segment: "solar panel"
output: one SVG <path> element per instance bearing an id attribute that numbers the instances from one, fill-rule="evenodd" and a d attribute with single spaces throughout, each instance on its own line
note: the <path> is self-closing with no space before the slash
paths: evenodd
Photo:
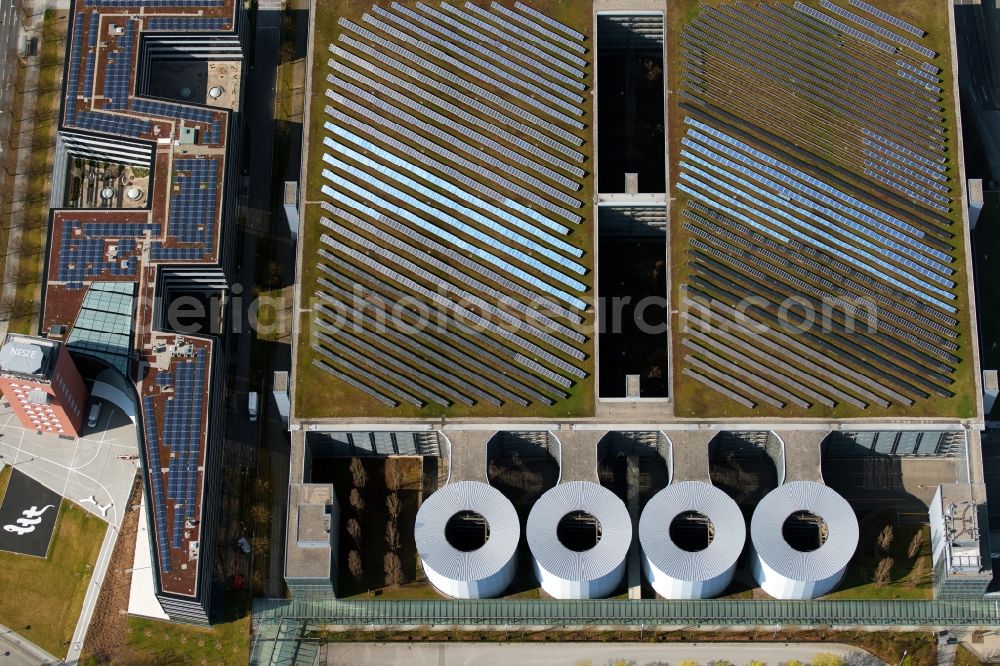
<path id="1" fill-rule="evenodd" d="M 587 63 L 584 59 L 568 51 L 553 40 L 537 35 L 533 32 L 522 28 L 477 6 L 471 2 L 466 2 L 463 6 L 470 12 L 477 14 L 478 16 L 499 26 L 505 31 L 512 33 L 521 40 L 530 42 L 557 55 L 560 59 L 565 60 L 580 68 L 586 67 Z M 574 43 L 572 49 L 583 54 L 587 50 L 578 44 Z M 496 9 L 495 2 L 492 8 Z"/>
<path id="2" fill-rule="evenodd" d="M 780 222 L 770 215 L 759 211 L 778 212 L 772 206 L 758 201 L 754 202 L 757 207 L 751 206 L 743 201 L 749 197 L 743 197 L 739 200 L 724 194 L 690 174 L 682 172 L 680 178 L 696 186 L 698 191 L 685 183 L 677 184 L 680 190 L 745 222 L 753 228 L 786 243 L 795 238 L 804 240 L 823 250 L 831 253 L 840 260 L 867 272 L 873 271 L 872 263 L 894 272 L 900 272 L 894 266 L 879 259 L 871 258 L 871 262 L 858 260 L 852 255 L 841 251 L 821 240 L 807 236 L 793 227 Z M 951 313 L 957 312 L 957 308 L 903 282 L 892 280 L 893 287 L 911 294 Z M 746 209 L 785 233 L 774 231 L 770 226 L 764 225 L 740 213 L 737 209 Z M 837 245 L 847 245 L 846 249 L 851 249 L 849 245 L 832 238 L 825 234 L 819 234 Z"/>
<path id="3" fill-rule="evenodd" d="M 481 42 L 490 44 L 494 48 L 509 56 L 513 57 L 554 79 L 577 90 L 585 90 L 586 85 L 582 82 L 571 76 L 555 70 L 542 62 L 528 55 L 524 50 L 513 47 L 480 32 L 457 20 L 422 3 L 417 3 L 417 8 L 442 23 L 460 31 Z M 543 55 L 543 60 L 552 61 L 549 56 Z M 582 78 L 583 74 L 579 71 L 578 78 Z"/>
<path id="4" fill-rule="evenodd" d="M 433 58 L 440 60 L 489 86 L 493 86 L 541 112 L 577 129 L 583 129 L 584 124 L 580 121 L 498 80 L 426 43 L 390 26 L 366 13 L 362 19 L 384 34 L 390 35 L 398 41 L 423 51 Z M 363 29 L 342 17 L 338 22 L 342 26 L 368 39 L 375 44 L 391 52 L 402 53 L 397 46 L 380 36 Z M 582 110 L 570 104 L 572 113 L 582 115 Z M 454 82 L 460 78 L 449 72 L 447 78 Z"/>
<path id="5" fill-rule="evenodd" d="M 181 32 L 204 31 L 221 31 L 229 27 L 230 19 L 222 17 L 193 17 L 152 17 L 147 20 L 146 29 L 153 31 L 166 31 Z"/>
<path id="6" fill-rule="evenodd" d="M 547 248 L 542 247 L 497 224 L 480 213 L 458 203 L 449 197 L 439 196 L 435 197 L 431 190 L 398 171 L 385 167 L 356 151 L 326 138 L 323 142 L 332 149 L 409 188 L 434 200 L 438 203 L 526 247 L 538 247 L 538 252 L 575 272 L 582 274 L 583 270 L 577 263 L 556 254 Z M 536 237 L 555 248 L 574 257 L 582 256 L 583 250 L 572 245 L 536 226 L 493 206 L 479 198 L 449 184 L 444 180 L 430 173 L 415 167 L 409 170 L 415 173 L 434 186 L 439 187 L 451 195 L 459 199 L 499 218 L 519 231 Z M 324 153 L 324 161 L 334 166 L 339 166 L 343 164 Z M 401 160 L 392 159 L 393 166 L 400 166 Z"/>
<path id="7" fill-rule="evenodd" d="M 103 133 L 123 135 L 138 138 L 151 133 L 151 123 L 129 117 L 115 115 L 108 113 L 85 110 L 76 114 L 75 126 Z"/>
<path id="8" fill-rule="evenodd" d="M 219 192 L 219 160 L 215 158 L 179 158 L 174 160 L 172 183 L 174 187 L 170 202 L 170 219 L 167 229 L 168 236 L 182 243 L 198 243 L 202 245 L 202 255 L 213 248 L 217 201 Z"/>
<path id="9" fill-rule="evenodd" d="M 89 6 L 101 7 L 122 8 L 157 7 L 170 8 L 184 8 L 189 7 L 193 8 L 220 7 L 224 6 L 224 0 L 84 0 L 84 5 Z"/>
<path id="10" fill-rule="evenodd" d="M 71 46 L 69 58 L 66 86 L 66 95 L 65 116 L 67 124 L 73 124 L 76 119 L 77 107 L 77 100 L 81 58 L 82 54 L 82 41 L 79 37 L 83 28 L 84 13 L 79 12 L 74 15 Z"/>
<path id="11" fill-rule="evenodd" d="M 371 67 L 370 71 L 377 73 L 379 77 L 393 84 L 394 88 L 386 88 L 385 93 L 393 99 L 418 109 L 427 109 L 426 105 L 414 105 L 411 100 L 418 99 L 436 106 L 467 125 L 476 125 L 540 159 L 582 178 L 585 173 L 583 169 L 570 164 L 512 133 L 466 111 L 462 108 L 377 67 Z M 378 84 L 354 70 L 331 59 L 330 64 L 336 71 L 350 77 L 373 90 L 378 88 Z M 568 148 L 562 143 L 538 132 L 538 137 L 548 146 L 555 147 L 579 162 L 583 162 L 583 154 Z M 401 89 L 411 94 L 409 99 L 395 90 Z M 450 117 L 446 123 L 449 127 L 457 125 Z M 327 75 L 327 81 L 333 81 L 333 75 Z"/>
<path id="12" fill-rule="evenodd" d="M 794 5 L 795 9 L 808 15 L 830 26 L 843 33 L 864 41 L 878 49 L 891 54 L 895 54 L 898 50 L 897 48 L 864 32 L 847 25 L 842 22 L 797 0 Z"/>
<path id="13" fill-rule="evenodd" d="M 919 44 L 908 38 L 903 37 L 871 21 L 837 5 L 834 4 L 828 0 L 820 0 L 820 5 L 825 8 L 885 38 L 905 46 L 915 51 L 928 58 L 933 58 L 937 56 L 937 53 L 930 49 Z"/>
<path id="14" fill-rule="evenodd" d="M 164 573 L 171 573 L 171 564 L 168 538 L 166 505 L 162 483 L 160 450 L 158 433 L 156 428 L 154 404 L 152 398 L 148 396 L 143 398 L 144 441 L 147 461 L 149 467 L 147 471 L 152 485 L 152 493 L 153 506 L 149 508 L 153 513 L 160 567 Z"/>
<path id="15" fill-rule="evenodd" d="M 114 47 L 106 52 L 106 64 L 104 74 L 104 95 L 108 102 L 107 108 L 114 110 L 126 109 L 133 79 L 133 51 L 135 27 L 135 21 L 125 20 L 124 33 L 115 37 Z"/>
<path id="16" fill-rule="evenodd" d="M 372 7 L 372 12 L 392 21 L 422 37 L 449 50 L 456 55 L 478 66 L 492 71 L 499 76 L 554 103 L 575 113 L 581 113 L 574 106 L 538 87 L 534 82 L 555 92 L 578 105 L 585 100 L 580 95 L 567 89 L 559 83 L 551 81 L 497 53 L 484 45 L 473 41 L 445 27 L 428 17 L 417 13 L 394 2 L 393 9 L 416 22 L 439 33 L 450 41 L 444 41 L 433 34 L 419 28 L 412 23 L 405 21 L 376 5 Z M 504 69 L 499 69 L 476 54 L 481 54 Z M 521 78 L 515 77 L 506 70 L 519 74 Z M 583 85 L 567 78 L 573 85 Z M 494 42 L 489 42 L 490 47 L 494 46 Z"/>
<path id="17" fill-rule="evenodd" d="M 862 0 L 849 0 L 851 5 L 869 13 L 919 38 L 924 37 L 926 33 L 921 29 L 898 18 Z"/>
<path id="18" fill-rule="evenodd" d="M 745 164 L 756 168 L 780 182 L 789 185 L 811 197 L 862 220 L 895 239 L 891 240 L 871 231 L 867 227 L 853 222 L 834 210 L 828 210 L 819 206 L 812 201 L 750 170 L 745 166 L 733 162 L 687 138 L 682 139 L 682 144 L 691 148 L 722 164 L 728 166 L 765 184 L 781 193 L 782 197 L 823 212 L 854 230 L 866 234 L 895 249 L 949 274 L 955 272 L 946 267 L 926 259 L 922 253 L 930 254 L 941 260 L 951 262 L 953 257 L 913 239 L 909 236 L 864 214 L 850 208 L 818 192 L 800 184 L 784 174 L 769 167 L 760 165 L 740 154 L 707 138 L 693 130 L 689 130 L 689 136 L 696 138 Z M 901 245 L 897 240 L 909 245 L 914 249 Z"/>
<path id="19" fill-rule="evenodd" d="M 206 145 L 218 145 L 221 140 L 221 122 L 217 111 L 167 102 L 136 98 L 131 102 L 131 109 L 136 113 L 158 117 L 187 121 L 187 125 L 197 123 L 207 126 L 206 130 L 202 132 L 199 143 Z"/>
<path id="20" fill-rule="evenodd" d="M 520 2 L 515 2 L 515 8 L 544 24 L 561 32 L 578 41 L 582 41 L 586 38 L 583 34 L 544 14 Z"/>
<path id="21" fill-rule="evenodd" d="M 807 228 L 806 234 L 773 218 L 768 219 L 784 229 L 817 245 L 821 243 L 815 236 L 844 250 L 856 253 L 871 262 L 904 279 L 912 281 L 926 291 L 940 295 L 952 300 L 956 298 L 955 294 L 933 285 L 896 265 L 900 264 L 927 278 L 951 288 L 956 284 L 902 257 L 886 252 L 881 253 L 896 263 L 892 263 L 858 247 L 860 245 L 878 251 L 872 244 L 842 231 L 840 233 L 855 242 L 851 243 L 833 235 L 818 227 L 833 228 L 829 222 L 804 210 L 787 204 L 780 204 L 781 198 L 771 194 L 745 180 L 707 164 L 701 164 L 715 173 L 722 174 L 742 187 L 741 198 L 759 208 L 779 216 L 798 226 Z M 688 163 L 682 162 L 681 167 L 711 182 L 717 181 L 712 175 Z M 746 193 L 751 192 L 777 202 L 778 206 L 772 205 Z M 717 186 L 728 187 L 726 181 L 718 181 Z M 688 173 L 682 173 L 681 178 L 690 177 Z M 796 215 L 785 210 L 786 207 L 791 209 Z"/>
<path id="22" fill-rule="evenodd" d="M 436 292 L 422 286 L 404 274 L 329 237 L 325 237 L 324 242 L 337 250 L 339 254 L 372 269 L 376 272 L 397 283 L 407 290 L 445 308 L 460 317 L 501 337 L 518 346 L 551 365 L 579 377 L 585 376 L 585 372 L 526 339 L 517 333 L 495 324 L 462 305 L 452 301 Z M 570 347 L 572 357 L 581 358 L 585 355 L 579 350 Z M 336 261 L 337 257 L 329 253 L 324 254 L 321 249 L 320 254 Z"/>

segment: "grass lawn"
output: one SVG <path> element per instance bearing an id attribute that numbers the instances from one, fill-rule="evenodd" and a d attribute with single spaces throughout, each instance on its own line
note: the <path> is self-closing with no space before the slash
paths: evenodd
<path id="1" fill-rule="evenodd" d="M 128 642 L 121 663 L 130 665 L 151 664 L 245 664 L 248 658 L 250 618 L 248 614 L 241 618 L 217 624 L 210 628 L 198 627 L 132 617 L 128 619 Z"/>
<path id="2" fill-rule="evenodd" d="M 86 590 L 101 544 L 106 526 L 102 521 L 67 500 L 62 503 L 48 559 L 43 559 L 0 551 L 0 588 L 9 592 L 0 595 L 0 622 L 16 631 L 54 655 L 65 655 L 79 616 Z M 0 500 L 5 493 L 12 469 L 7 466 L 0 473 Z"/>
<path id="3" fill-rule="evenodd" d="M 918 526 L 896 524 L 891 515 L 882 512 L 862 522 L 858 548 L 841 584 L 837 590 L 823 598 L 844 600 L 863 599 L 932 599 L 931 556 L 929 541 L 929 529 L 926 525 Z M 894 562 L 888 584 L 877 586 L 873 583 L 875 569 L 879 559 L 890 556 Z M 893 525 L 894 537 L 888 552 L 882 552 L 876 545 L 877 535 L 887 525 Z M 909 559 L 907 551 L 917 529 L 923 533 L 922 544 L 916 557 Z"/>

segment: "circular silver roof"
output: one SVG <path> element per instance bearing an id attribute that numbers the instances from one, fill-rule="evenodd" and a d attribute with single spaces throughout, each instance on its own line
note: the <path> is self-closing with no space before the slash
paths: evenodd
<path id="1" fill-rule="evenodd" d="M 415 542 L 421 560 L 438 574 L 454 580 L 473 581 L 486 579 L 500 571 L 513 557 L 519 543 L 520 526 L 517 514 L 512 504 L 500 491 L 485 483 L 476 481 L 461 481 L 446 485 L 423 502 L 417 514 L 414 529 Z M 483 516 L 489 525 L 490 537 L 483 546 L 473 551 L 461 551 L 452 546 L 445 537 L 445 526 L 454 515 L 464 511 L 473 511 Z"/>
<path id="2" fill-rule="evenodd" d="M 779 574 L 790 580 L 803 581 L 822 580 L 838 574 L 850 560 L 856 549 L 859 537 L 859 525 L 851 505 L 840 494 L 823 484 L 809 481 L 794 481 L 780 486 L 766 495 L 757 506 L 751 520 L 751 539 L 758 558 Z M 818 549 L 808 552 L 799 551 L 788 544 L 783 535 L 783 524 L 790 515 L 800 511 L 807 511 L 823 519 L 829 531 L 826 540 Z"/>
<path id="3" fill-rule="evenodd" d="M 627 554 L 632 538 L 631 520 L 625 504 L 611 491 L 593 482 L 576 481 L 558 485 L 543 494 L 532 507 L 526 526 L 526 535 L 529 547 L 537 564 L 550 574 L 566 580 L 585 581 L 595 580 L 612 572 L 621 565 Z M 576 511 L 582 511 L 592 515 L 600 522 L 601 538 L 593 548 L 580 552 L 569 549 L 558 540 L 557 527 L 563 516 Z"/>
<path id="4" fill-rule="evenodd" d="M 692 581 L 708 580 L 727 572 L 739 556 L 745 543 L 746 535 L 745 521 L 737 504 L 724 492 L 709 483 L 698 481 L 687 481 L 673 484 L 662 490 L 649 500 L 642 513 L 638 528 L 640 543 L 645 557 L 660 570 L 677 579 Z M 669 534 L 670 524 L 679 514 L 695 511 L 705 515 L 714 526 L 714 537 L 706 549 L 694 552 L 686 551 L 675 544 Z"/>

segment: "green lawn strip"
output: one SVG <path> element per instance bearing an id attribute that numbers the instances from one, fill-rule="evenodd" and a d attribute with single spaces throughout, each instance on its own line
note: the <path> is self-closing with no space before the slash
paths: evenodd
<path id="1" fill-rule="evenodd" d="M 238 619 L 221 622 L 209 628 L 178 624 L 135 617 L 128 617 L 128 637 L 122 664 L 204 664 L 219 665 L 224 664 L 241 665 L 247 663 L 250 618 L 248 614 Z"/>
<path id="2" fill-rule="evenodd" d="M 106 523 L 67 500 L 63 500 L 47 559 L 0 551 L 0 588 L 9 591 L 0 596 L 0 622 L 56 656 L 65 655 L 77 623 L 93 568 L 107 527 Z M 12 468 L 7 465 L 0 473 L 0 500 L 6 490 Z"/>

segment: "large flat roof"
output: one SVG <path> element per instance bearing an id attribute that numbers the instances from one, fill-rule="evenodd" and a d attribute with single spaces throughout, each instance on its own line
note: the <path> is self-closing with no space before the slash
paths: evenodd
<path id="1" fill-rule="evenodd" d="M 674 319 L 672 354 L 675 415 L 681 417 L 949 418 L 974 422 L 981 418 L 974 313 L 950 4 L 930 1 L 868 4 L 857 0 L 819 0 L 806 3 L 679 3 L 669 24 L 670 106 L 671 255 Z"/>
<path id="2" fill-rule="evenodd" d="M 528 3 L 534 12 L 514 3 L 375 6 L 319 2 L 311 52 L 309 141 L 298 276 L 293 423 L 313 428 L 338 423 L 558 421 L 651 422 L 757 419 L 885 424 L 901 420 L 978 424 L 981 414 L 955 63 L 949 6 L 925 0 L 895 8 L 852 0 L 779 1 L 761 5 L 688 0 L 678 3 Z M 669 215 L 667 246 L 670 325 L 666 400 L 599 401 L 593 384 L 597 351 L 593 323 L 613 315 L 594 312 L 596 233 L 592 144 L 601 130 L 589 101 L 596 75 L 595 13 L 610 12 L 617 20 L 605 36 L 618 51 L 636 39 L 647 53 L 661 48 L 650 9 L 664 12 L 668 195 L 655 200 Z M 601 205 L 629 205 L 637 196 L 604 194 Z M 524 256 L 509 254 L 526 239 L 541 242 Z M 537 214 L 570 230 L 561 239 Z M 583 269 L 572 288 L 567 260 Z M 643 21 L 618 20 L 635 8 Z"/>
<path id="3" fill-rule="evenodd" d="M 548 1 L 530 3 L 545 19 L 506 6 L 464 5 L 317 3 L 312 47 L 310 124 L 299 269 L 301 315 L 296 343 L 295 414 L 304 418 L 369 416 L 413 418 L 527 416 L 556 413 L 583 417 L 593 412 L 593 241 L 591 13 L 586 8 Z"/>
<path id="4" fill-rule="evenodd" d="M 160 592 L 196 598 L 199 574 L 201 531 L 208 435 L 208 397 L 212 380 L 213 339 L 162 333 L 154 329 L 157 271 L 168 265 L 214 268 L 220 264 L 226 163 L 231 116 L 229 109 L 149 97 L 143 90 L 148 81 L 149 39 L 161 45 L 179 37 L 193 38 L 233 42 L 237 8 L 233 0 L 127 2 L 123 0 L 77 0 L 72 9 L 60 132 L 71 154 L 130 165 L 133 171 L 120 174 L 121 182 L 108 183 L 106 174 L 98 174 L 97 188 L 114 185 L 115 195 L 100 196 L 103 208 L 57 208 L 52 212 L 42 330 L 61 324 L 70 330 L 67 339 L 76 350 L 103 359 L 137 384 L 144 437 L 143 454 L 155 569 Z M 113 200 L 136 196 L 139 205 L 116 209 Z"/>

